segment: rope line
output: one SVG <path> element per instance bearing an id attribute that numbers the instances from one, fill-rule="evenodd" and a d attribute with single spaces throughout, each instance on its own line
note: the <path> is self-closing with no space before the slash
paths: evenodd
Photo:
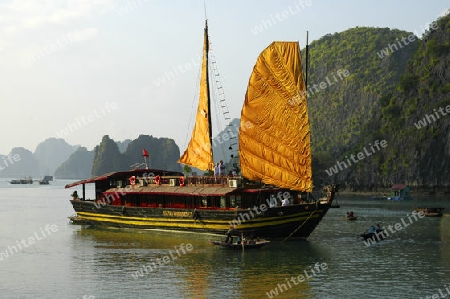
<path id="1" fill-rule="evenodd" d="M 283 240 L 281 243 L 285 242 L 288 238 L 289 238 L 301 228 L 312 216 L 316 211 L 315 209 L 308 217 L 309 218 L 305 219 L 303 223 L 288 236 L 284 239 Z"/>

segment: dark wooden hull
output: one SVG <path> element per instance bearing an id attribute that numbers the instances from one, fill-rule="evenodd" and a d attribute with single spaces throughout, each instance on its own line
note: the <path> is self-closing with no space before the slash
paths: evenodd
<path id="1" fill-rule="evenodd" d="M 229 229 L 230 225 L 234 225 L 236 230 L 246 235 L 252 234 L 261 238 L 277 239 L 292 238 L 306 239 L 313 231 L 328 211 L 330 203 L 295 204 L 290 206 L 269 208 L 265 211 L 258 214 L 252 209 L 235 210 L 231 209 L 222 210 L 218 209 L 197 209 L 197 219 L 194 219 L 194 209 L 135 207 L 107 205 L 100 206 L 91 201 L 71 200 L 73 207 L 77 214 L 78 218 L 85 220 L 94 225 L 102 225 L 121 228 L 158 229 L 206 233 L 223 234 Z"/>
<path id="2" fill-rule="evenodd" d="M 75 215 L 68 217 L 71 223 L 75 225 L 89 225 L 90 223 L 90 222 Z"/>

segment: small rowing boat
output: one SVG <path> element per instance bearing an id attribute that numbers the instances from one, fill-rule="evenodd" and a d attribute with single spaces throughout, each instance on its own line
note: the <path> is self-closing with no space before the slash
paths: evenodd
<path id="1" fill-rule="evenodd" d="M 446 208 L 438 207 L 434 207 L 430 208 L 424 207 L 416 207 L 415 210 L 417 212 L 422 212 L 424 213 L 426 217 L 439 217 L 443 216 L 443 210 Z"/>
<path id="2" fill-rule="evenodd" d="M 357 215 L 356 217 L 352 211 L 351 212 L 347 212 L 346 215 L 346 219 L 350 221 L 357 220 Z"/>
<path id="3" fill-rule="evenodd" d="M 253 249 L 260 248 L 264 246 L 269 243 L 271 242 L 267 240 L 259 239 L 261 240 L 242 242 L 231 242 L 217 241 L 211 240 L 210 243 L 224 248 L 231 249 L 241 250 L 244 249 Z"/>

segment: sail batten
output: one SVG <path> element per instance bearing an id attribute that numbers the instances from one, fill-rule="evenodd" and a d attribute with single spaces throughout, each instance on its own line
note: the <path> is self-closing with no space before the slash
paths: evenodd
<path id="1" fill-rule="evenodd" d="M 207 22 L 205 21 L 203 54 L 202 63 L 202 70 L 200 82 L 200 88 L 199 103 L 197 111 L 196 120 L 190 141 L 184 153 L 178 162 L 187 165 L 203 170 L 211 170 L 214 164 L 212 150 L 212 135 L 210 111 L 211 111 L 210 104 L 209 76 L 208 69 L 208 63 L 209 43 Z"/>
<path id="2" fill-rule="evenodd" d="M 262 52 L 258 58 L 250 78 L 244 103 L 241 114 L 241 123 L 239 136 L 240 162 L 243 177 L 253 180 L 260 180 L 267 184 L 299 191 L 312 191 L 312 177 L 310 143 L 310 131 L 306 100 L 306 92 L 301 63 L 299 47 L 297 42 L 274 42 Z"/>

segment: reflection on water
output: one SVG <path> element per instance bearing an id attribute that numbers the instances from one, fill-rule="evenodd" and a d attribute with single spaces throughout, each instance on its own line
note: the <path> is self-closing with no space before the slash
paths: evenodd
<path id="1" fill-rule="evenodd" d="M 445 216 L 440 219 L 440 228 L 441 244 L 440 248 L 441 260 L 442 264 L 445 269 L 450 271 L 450 214 L 445 214 L 443 215 Z M 449 277 L 448 282 L 450 282 L 450 278 Z"/>
<path id="2" fill-rule="evenodd" d="M 77 247 L 73 249 L 79 253 L 74 256 L 74 271 L 81 272 L 91 280 L 96 280 L 99 273 L 103 273 L 108 269 L 110 279 L 117 273 L 116 279 L 129 280 L 127 284 L 131 287 L 134 283 L 152 285 L 152 292 L 160 288 L 161 292 L 167 288 L 167 281 L 172 281 L 172 291 L 188 298 L 215 298 L 219 293 L 221 297 L 236 298 L 261 298 L 280 284 L 284 284 L 288 287 L 283 288 L 283 298 L 312 298 L 309 283 L 327 275 L 326 271 L 313 276 L 310 271 L 315 262 L 323 262 L 318 257 L 327 250 L 308 242 L 273 243 L 260 250 L 232 251 L 210 245 L 208 240 L 219 238 L 215 236 L 209 236 L 186 233 L 170 233 L 150 230 L 146 231 L 111 229 L 84 228 L 73 232 L 74 245 L 83 243 L 83 255 Z M 158 264 L 157 268 L 135 279 L 132 274 L 158 259 L 165 257 L 170 257 L 169 263 Z M 174 250 L 179 249 L 181 244 L 192 244 L 193 250 L 180 255 L 175 255 Z M 304 282 L 294 284 L 291 280 L 306 272 L 313 277 Z M 79 263 L 79 259 L 91 260 L 93 264 Z M 291 288 L 287 282 L 291 282 Z"/>

